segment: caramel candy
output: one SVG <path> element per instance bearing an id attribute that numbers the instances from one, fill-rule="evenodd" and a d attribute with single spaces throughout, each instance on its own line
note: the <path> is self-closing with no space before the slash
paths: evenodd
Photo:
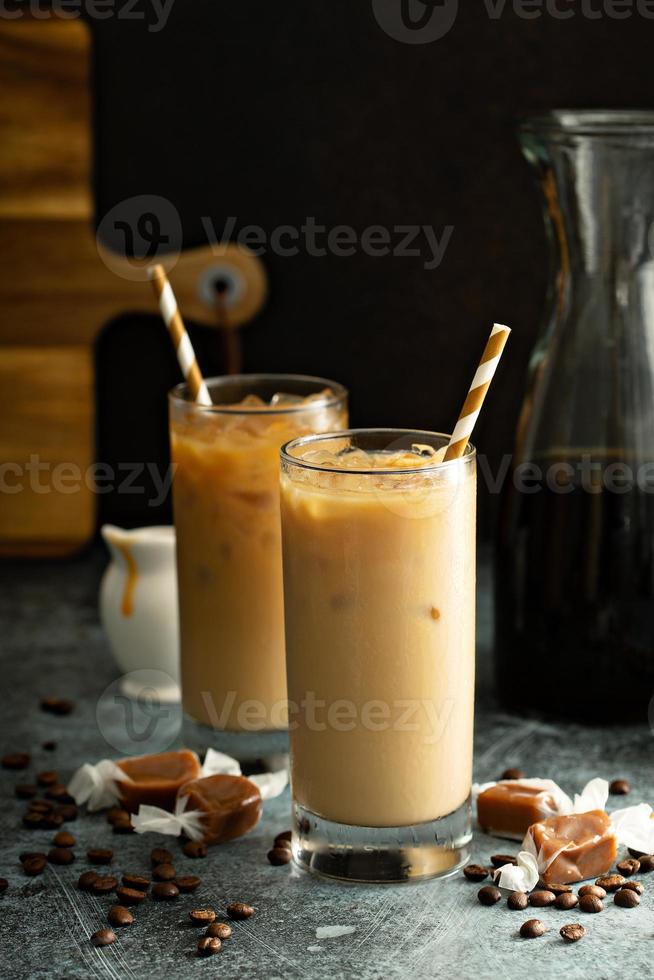
<path id="1" fill-rule="evenodd" d="M 477 800 L 477 817 L 480 827 L 486 832 L 496 836 L 521 840 L 531 825 L 557 815 L 569 800 L 553 780 L 541 779 L 529 779 L 515 780 L 500 780 L 478 794 Z"/>
<path id="2" fill-rule="evenodd" d="M 122 805 L 131 812 L 136 812 L 141 804 L 151 805 L 172 811 L 180 786 L 200 775 L 201 767 L 197 755 L 188 749 L 174 751 L 128 758 L 117 762 L 118 767 L 128 776 L 130 781 L 121 781 L 117 784 Z"/>
<path id="3" fill-rule="evenodd" d="M 262 801 L 258 787 L 244 776 L 217 774 L 188 782 L 179 789 L 179 797 L 188 796 L 186 811 L 200 810 L 205 812 L 204 823 L 205 831 L 203 839 L 206 844 L 220 843 L 242 836 L 254 827 L 261 817 Z"/>
<path id="4" fill-rule="evenodd" d="M 611 868 L 617 854 L 617 839 L 609 816 L 602 810 L 594 810 L 589 812 L 549 818 L 530 827 L 527 836 L 533 841 L 542 880 L 546 885 L 550 882 L 570 883 L 603 875 Z"/>

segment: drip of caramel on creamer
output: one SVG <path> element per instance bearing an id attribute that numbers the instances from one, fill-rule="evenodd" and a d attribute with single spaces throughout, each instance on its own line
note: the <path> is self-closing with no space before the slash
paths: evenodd
<path id="1" fill-rule="evenodd" d="M 134 611 L 134 598 L 138 577 L 138 569 L 130 548 L 126 543 L 118 543 L 116 546 L 122 555 L 124 559 L 126 567 L 126 577 L 121 606 L 121 612 L 123 616 L 130 617 Z"/>

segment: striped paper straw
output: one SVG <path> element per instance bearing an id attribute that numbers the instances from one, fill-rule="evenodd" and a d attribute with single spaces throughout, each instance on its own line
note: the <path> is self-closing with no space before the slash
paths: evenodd
<path id="1" fill-rule="evenodd" d="M 494 324 L 492 330 L 453 432 L 444 457 L 445 461 L 461 457 L 464 453 L 480 412 L 484 400 L 510 333 L 510 328 L 500 324 Z"/>
<path id="2" fill-rule="evenodd" d="M 160 311 L 170 333 L 181 369 L 194 400 L 201 405 L 209 406 L 213 404 L 207 386 L 203 378 L 184 324 L 171 286 L 162 265 L 155 265 L 147 271 L 159 303 Z"/>

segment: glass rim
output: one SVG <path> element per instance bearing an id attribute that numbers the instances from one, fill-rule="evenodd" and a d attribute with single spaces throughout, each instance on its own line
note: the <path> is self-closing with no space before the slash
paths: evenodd
<path id="1" fill-rule="evenodd" d="M 654 110 L 632 108 L 618 109 L 599 108 L 585 109 L 562 108 L 534 114 L 521 120 L 518 127 L 520 133 L 528 133 L 567 136 L 608 137 L 615 136 L 654 136 Z"/>
<path id="2" fill-rule="evenodd" d="M 465 453 L 460 457 L 427 465 L 404 468 L 383 468 L 363 469 L 327 466 L 306 461 L 300 457 L 290 455 L 289 450 L 301 446 L 316 444 L 327 439 L 344 438 L 357 435 L 385 433 L 394 436 L 421 436 L 438 437 L 449 442 L 451 434 L 428 430 L 384 427 L 368 428 L 364 427 L 308 435 L 292 439 L 283 444 L 280 450 L 280 461 L 306 469 L 324 473 L 364 476 L 424 474 L 451 468 L 476 458 L 476 448 L 471 442 L 467 443 Z"/>
<path id="3" fill-rule="evenodd" d="M 309 383 L 331 389 L 332 394 L 313 400 L 309 403 L 283 407 L 249 407 L 236 404 L 221 404 L 203 405 L 188 397 L 189 387 L 187 382 L 181 382 L 168 391 L 168 397 L 171 402 L 192 406 L 194 410 L 208 414 L 239 414 L 251 416 L 261 415 L 265 416 L 284 415 L 334 407 L 348 399 L 349 391 L 345 386 L 338 382 L 318 376 L 282 373 L 253 373 L 213 376 L 203 379 L 210 390 L 213 384 L 227 387 L 230 383 L 247 385 L 273 381 L 301 383 Z"/>

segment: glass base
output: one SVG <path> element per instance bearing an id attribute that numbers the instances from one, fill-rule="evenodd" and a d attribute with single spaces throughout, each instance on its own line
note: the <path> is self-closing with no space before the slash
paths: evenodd
<path id="1" fill-rule="evenodd" d="M 288 732 L 284 730 L 260 731 L 256 732 L 219 730 L 203 724 L 184 713 L 181 736 L 181 744 L 196 751 L 202 757 L 207 748 L 211 747 L 245 763 L 254 763 L 263 762 L 268 769 L 282 768 L 286 761 L 276 758 L 288 754 Z"/>
<path id="2" fill-rule="evenodd" d="M 293 855 L 296 865 L 307 871 L 327 878 L 360 883 L 391 883 L 416 882 L 453 874 L 470 860 L 472 835 L 470 797 L 462 806 L 452 813 L 430 822 L 395 828 L 360 827 L 332 822 L 294 803 Z"/>

